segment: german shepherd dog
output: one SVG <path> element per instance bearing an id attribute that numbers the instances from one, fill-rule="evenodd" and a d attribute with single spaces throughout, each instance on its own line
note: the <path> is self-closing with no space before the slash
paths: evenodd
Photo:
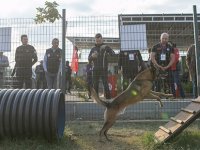
<path id="1" fill-rule="evenodd" d="M 144 98 L 148 98 L 155 99 L 159 101 L 161 108 L 163 105 L 160 96 L 167 97 L 171 97 L 174 95 L 170 94 L 166 94 L 159 92 L 155 92 L 151 90 L 153 85 L 152 81 L 156 78 L 156 69 L 152 66 L 151 66 L 138 74 L 130 84 L 126 90 L 116 97 L 110 102 L 104 101 L 99 98 L 97 94 L 93 88 L 91 90 L 91 95 L 92 99 L 96 101 L 97 103 L 102 105 L 106 107 L 106 109 L 104 113 L 104 123 L 103 127 L 100 131 L 100 141 L 103 134 L 109 142 L 110 140 L 107 136 L 107 134 L 108 130 L 112 127 L 116 120 L 119 114 L 128 106 L 136 103 L 143 100 Z"/>

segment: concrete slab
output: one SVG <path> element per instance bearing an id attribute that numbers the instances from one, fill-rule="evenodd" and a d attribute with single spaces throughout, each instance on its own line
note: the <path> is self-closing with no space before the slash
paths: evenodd
<path id="1" fill-rule="evenodd" d="M 180 110 L 182 108 L 183 108 L 188 105 L 191 101 L 191 100 L 187 99 L 189 100 L 177 100 L 171 101 L 167 100 L 163 100 L 164 107 L 160 107 L 158 102 L 154 101 L 143 101 L 131 106 L 127 107 L 123 115 L 120 115 L 119 119 L 124 120 L 167 120 L 171 117 L 175 116 Z M 92 102 L 83 102 L 71 101 L 67 101 L 65 102 L 66 114 L 66 121 L 80 120 L 89 121 L 99 120 L 103 120 L 103 116 L 105 108 L 106 107 L 101 106 L 96 103 Z"/>

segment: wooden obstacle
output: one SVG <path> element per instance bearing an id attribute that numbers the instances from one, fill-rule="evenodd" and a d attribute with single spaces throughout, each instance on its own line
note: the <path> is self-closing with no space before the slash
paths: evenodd
<path id="1" fill-rule="evenodd" d="M 160 126 L 158 131 L 155 134 L 155 139 L 157 142 L 161 142 L 161 143 L 169 141 L 170 139 L 174 137 L 180 133 L 186 128 L 193 122 L 198 118 L 200 117 L 200 97 L 198 97 L 198 98 L 192 101 L 186 108 L 182 108 L 180 112 L 174 117 L 171 117 L 169 122 L 163 126 Z"/>

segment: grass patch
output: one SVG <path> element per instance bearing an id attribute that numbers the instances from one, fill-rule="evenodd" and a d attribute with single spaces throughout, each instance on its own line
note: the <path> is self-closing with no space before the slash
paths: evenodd
<path id="1" fill-rule="evenodd" d="M 158 143 L 155 143 L 154 136 L 154 132 L 149 132 L 145 133 L 142 137 L 143 145 L 144 143 L 144 149 L 153 150 L 198 150 L 200 146 L 200 142 L 199 144 L 200 138 L 200 134 L 199 130 L 197 126 L 199 125 L 195 124 L 188 128 L 180 134 L 172 139 L 167 143 L 162 144 Z"/>
<path id="2" fill-rule="evenodd" d="M 56 141 L 52 143 L 49 142 L 44 139 L 40 138 L 22 138 L 12 139 L 6 138 L 0 140 L 0 150 L 42 150 L 46 149 L 59 150 L 65 149 L 74 150 L 170 150 L 181 150 L 188 149 L 186 150 L 193 149 L 191 150 L 199 149 L 200 145 L 200 134 L 197 122 L 193 124 L 182 133 L 168 143 L 162 145 L 154 142 L 154 133 L 158 130 L 158 126 L 166 124 L 163 122 L 118 122 L 109 130 L 108 135 L 112 142 L 107 142 L 105 139 L 104 142 L 99 142 L 99 138 L 98 134 L 104 122 L 86 122 L 76 121 L 74 122 L 69 122 L 66 126 L 64 136 L 60 141 Z"/>

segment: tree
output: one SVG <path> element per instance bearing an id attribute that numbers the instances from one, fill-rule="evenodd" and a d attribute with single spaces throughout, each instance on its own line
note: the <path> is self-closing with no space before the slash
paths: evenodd
<path id="1" fill-rule="evenodd" d="M 51 2 L 46 1 L 45 4 L 45 8 L 41 8 L 41 7 L 36 8 L 37 11 L 36 18 L 34 18 L 35 23 L 40 23 L 47 22 L 47 21 L 52 23 L 61 18 L 61 16 L 58 11 L 57 8 L 60 5 L 55 2 L 55 1 L 51 3 Z"/>

